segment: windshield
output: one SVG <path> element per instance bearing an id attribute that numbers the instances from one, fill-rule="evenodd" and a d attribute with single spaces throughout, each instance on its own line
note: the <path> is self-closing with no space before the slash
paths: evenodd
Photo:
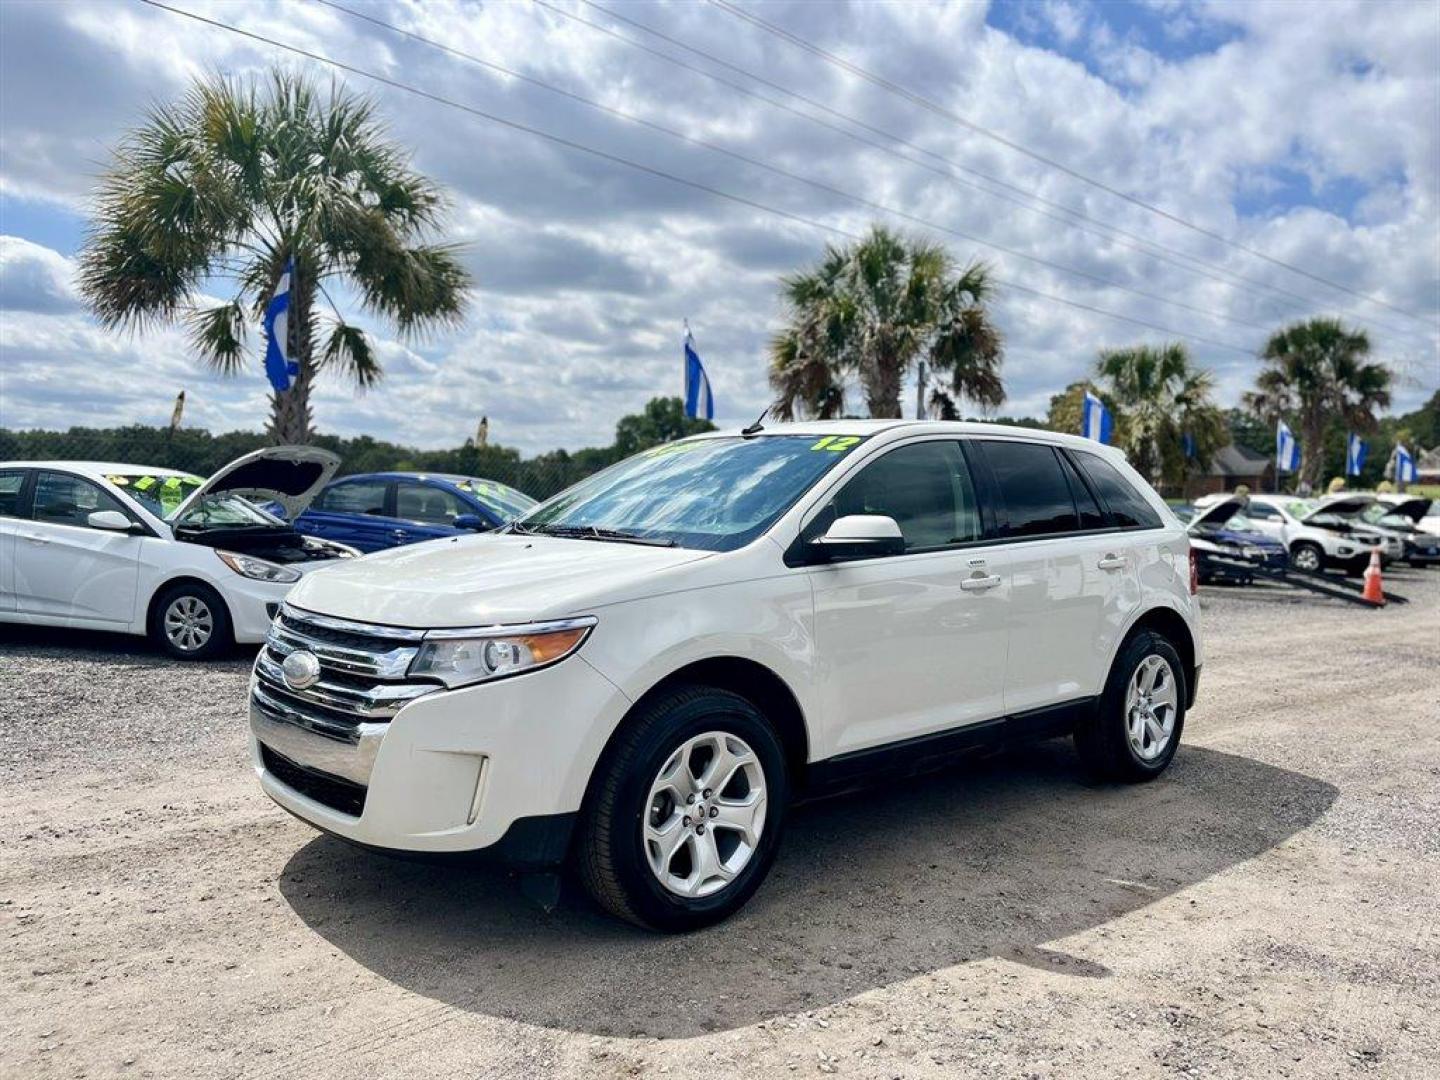
<path id="1" fill-rule="evenodd" d="M 505 521 L 513 520 L 536 505 L 536 500 L 513 488 L 493 481 L 475 478 L 465 478 L 455 482 L 455 487 L 466 492 Z"/>
<path id="2" fill-rule="evenodd" d="M 855 436 L 778 435 L 774 436 L 704 438 L 665 444 L 637 455 L 579 483 L 540 506 L 517 523 L 517 531 L 547 532 L 599 539 L 630 539 L 715 551 L 731 551 L 755 539 L 827 471 L 864 441 Z"/>
<path id="3" fill-rule="evenodd" d="M 1288 513 L 1296 518 L 1303 518 L 1317 509 L 1319 504 L 1314 501 L 1297 499 L 1288 502 L 1285 507 Z"/>
<path id="4" fill-rule="evenodd" d="M 190 475 L 161 475 L 137 473 L 107 475 L 106 480 L 122 489 L 133 499 L 154 515 L 168 521 L 186 499 L 205 482 L 201 477 Z"/>
<path id="5" fill-rule="evenodd" d="M 223 491 L 204 496 L 189 508 L 182 518 L 174 522 L 175 527 L 196 530 L 231 528 L 279 527 L 285 524 L 239 495 Z"/>

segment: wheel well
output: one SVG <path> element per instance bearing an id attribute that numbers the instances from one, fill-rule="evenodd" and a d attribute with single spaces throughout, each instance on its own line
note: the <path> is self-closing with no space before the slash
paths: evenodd
<path id="1" fill-rule="evenodd" d="M 154 629 L 161 597 L 177 585 L 191 585 L 198 586 L 217 598 L 228 621 L 231 617 L 225 599 L 214 586 L 200 578 L 188 576 L 177 576 L 161 583 L 155 590 L 150 599 L 147 609 L 145 626 L 148 634 Z"/>
<path id="2" fill-rule="evenodd" d="M 701 685 L 729 691 L 750 700 L 775 727 L 782 743 L 793 784 L 798 787 L 803 781 L 808 760 L 808 734 L 800 705 L 787 684 L 769 668 L 755 661 L 737 657 L 714 657 L 689 664 L 669 674 L 636 700 L 607 743 L 602 760 L 631 716 L 656 697 L 680 685 Z"/>
<path id="3" fill-rule="evenodd" d="M 1146 612 L 1136 623 L 1132 631 L 1149 630 L 1159 634 L 1172 644 L 1180 656 L 1184 669 L 1188 697 L 1193 700 L 1195 689 L 1195 643 L 1189 626 L 1183 617 L 1170 608 L 1160 607 Z"/>

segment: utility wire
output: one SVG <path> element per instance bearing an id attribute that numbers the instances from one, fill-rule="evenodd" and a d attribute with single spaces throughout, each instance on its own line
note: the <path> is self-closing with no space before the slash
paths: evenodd
<path id="1" fill-rule="evenodd" d="M 1273 256 L 1171 212 L 1010 139 L 894 82 L 871 72 L 725 0 L 708 0 L 712 5 L 889 92 L 1027 157 L 1210 239 L 1217 241 L 1296 274 L 1429 325 L 1428 320 L 1422 316 Z"/>
<path id="2" fill-rule="evenodd" d="M 779 101 L 629 37 L 611 28 L 543 0 L 532 0 L 537 5 L 666 62 L 901 160 L 925 169 L 955 183 L 1074 228 L 1100 235 L 1186 272 L 1230 285 L 1241 283 L 1286 297 L 1307 313 L 1316 309 L 1317 301 L 1277 285 L 1245 275 L 1092 217 L 1084 212 L 950 159 L 730 62 L 590 0 L 580 0 L 584 5 L 660 40 L 777 91 L 818 110 L 948 166 L 945 170 Z M 1340 313 L 1356 321 L 1369 323 L 1379 332 L 1389 335 L 1416 334 L 1415 330 L 1390 327 L 1375 318 L 1344 309 Z M 1024 201 L 964 179 L 957 170 L 1070 216 L 1064 218 Z"/>
<path id="3" fill-rule="evenodd" d="M 715 197 L 854 241 L 863 239 L 859 234 L 656 168 L 486 111 L 400 81 L 219 20 L 181 9 L 157 0 L 138 0 L 144 4 L 246 38 L 463 112 L 513 130 L 533 135 L 550 143 L 704 192 Z M 996 284 L 1070 307 L 1098 314 L 1174 337 L 1180 337 L 1253 358 L 1253 350 L 1227 342 L 1180 330 L 1054 295 L 1016 283 L 992 278 Z"/>
<path id="4" fill-rule="evenodd" d="M 1157 303 L 1170 305 L 1205 317 L 1229 322 L 1266 334 L 1271 327 L 1222 312 L 1199 307 L 1177 299 L 1133 287 L 1100 274 L 1049 260 L 863 197 L 703 139 L 696 138 L 661 124 L 613 107 L 400 27 L 332 0 L 315 0 L 315 2 L 448 54 L 572 100 L 630 123 L 637 124 L 688 144 L 700 147 L 879 212 L 890 214 L 922 226 L 1022 259 Z"/>

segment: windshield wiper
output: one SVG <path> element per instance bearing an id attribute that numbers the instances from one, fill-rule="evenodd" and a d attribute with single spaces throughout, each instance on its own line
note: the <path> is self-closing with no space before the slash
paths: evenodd
<path id="1" fill-rule="evenodd" d="M 591 525 L 573 526 L 552 524 L 525 527 L 526 532 L 557 536 L 557 537 L 631 543 L 649 546 L 668 547 L 678 547 L 677 541 L 668 538 L 648 537 L 625 531 Z"/>

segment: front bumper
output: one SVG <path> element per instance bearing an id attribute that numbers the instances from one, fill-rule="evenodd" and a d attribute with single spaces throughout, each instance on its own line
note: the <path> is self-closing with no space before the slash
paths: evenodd
<path id="1" fill-rule="evenodd" d="M 234 636 L 237 643 L 245 645 L 264 641 L 278 608 L 294 583 L 278 583 L 257 581 L 235 574 L 232 580 L 226 580 L 221 591 L 231 618 Z"/>
<path id="2" fill-rule="evenodd" d="M 277 717 L 251 689 L 251 760 L 264 791 L 286 810 L 324 831 L 365 846 L 408 852 L 473 853 L 488 850 L 515 863 L 549 863 L 563 857 L 569 822 L 580 807 L 594 762 L 630 702 L 579 655 L 541 671 L 454 691 L 438 692 L 409 702 L 389 722 L 357 724 L 352 738 L 319 731 L 294 718 Z"/>

